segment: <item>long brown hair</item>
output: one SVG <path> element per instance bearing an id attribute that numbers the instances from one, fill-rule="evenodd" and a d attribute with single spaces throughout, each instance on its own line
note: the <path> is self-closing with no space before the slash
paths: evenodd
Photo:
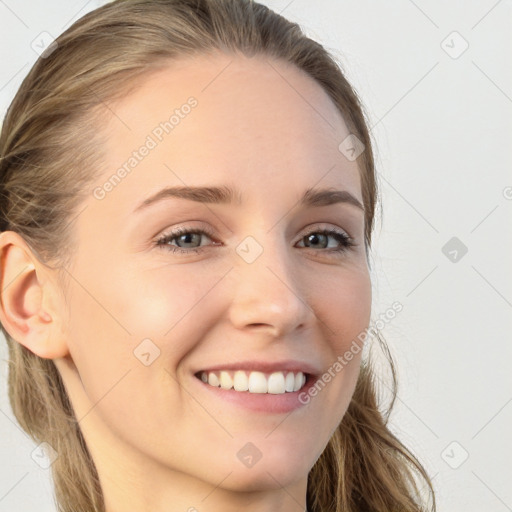
<path id="1" fill-rule="evenodd" d="M 176 58 L 215 52 L 257 54 L 291 63 L 308 74 L 325 90 L 341 113 L 349 129 L 365 146 L 358 159 L 365 212 L 365 245 L 370 248 L 377 198 L 377 187 L 371 141 L 364 112 L 356 93 L 343 75 L 341 63 L 321 45 L 306 37 L 299 25 L 291 22 L 259 3 L 248 0 L 116 0 L 84 16 L 67 29 L 35 64 L 23 82 L 7 112 L 0 138 L 0 229 L 18 232 L 43 262 L 61 268 L 71 256 L 73 247 L 73 220 L 96 177 L 91 170 L 101 159 L 101 142 L 97 140 L 95 127 L 101 107 L 122 96 L 146 74 Z M 371 358 L 364 359 L 351 403 L 324 451 L 310 472 L 308 480 L 307 505 L 310 512 L 386 512 L 435 510 L 435 498 L 431 480 L 419 461 L 391 432 L 387 424 L 397 390 L 394 364 L 385 344 L 377 332 L 377 337 L 390 363 L 392 400 L 385 414 L 379 408 L 376 372 Z M 2 324 L 9 350 L 9 398 L 14 413 L 22 428 L 38 443 L 46 441 L 60 454 L 52 466 L 56 499 L 61 512 L 104 511 L 104 502 L 97 472 L 80 430 L 62 380 L 52 360 L 40 358 L 12 339 Z M 428 490 L 428 500 L 420 495 L 421 487 Z"/>

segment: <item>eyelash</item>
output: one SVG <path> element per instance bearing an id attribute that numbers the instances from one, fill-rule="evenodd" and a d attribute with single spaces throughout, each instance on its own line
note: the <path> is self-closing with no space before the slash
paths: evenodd
<path id="1" fill-rule="evenodd" d="M 213 234 L 207 229 L 196 229 L 178 228 L 174 231 L 163 235 L 156 240 L 155 245 L 160 248 L 165 249 L 173 253 L 186 254 L 197 253 L 201 252 L 204 247 L 185 249 L 171 245 L 168 243 L 185 234 L 203 234 L 213 239 Z M 357 245 L 352 238 L 343 232 L 332 229 L 320 229 L 316 230 L 313 230 L 306 234 L 301 238 L 301 242 L 306 237 L 312 234 L 322 234 L 331 236 L 341 243 L 341 247 L 334 249 L 324 249 L 323 251 L 334 255 L 335 256 L 341 256 L 348 250 Z"/>

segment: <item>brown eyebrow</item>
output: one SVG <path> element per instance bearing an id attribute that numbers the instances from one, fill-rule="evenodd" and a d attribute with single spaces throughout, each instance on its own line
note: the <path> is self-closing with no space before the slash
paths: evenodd
<path id="1" fill-rule="evenodd" d="M 139 204 L 134 211 L 139 211 L 153 204 L 169 198 L 179 198 L 202 203 L 229 204 L 242 205 L 242 197 L 241 193 L 227 186 L 216 187 L 214 186 L 207 186 L 195 187 L 179 186 L 177 187 L 167 187 L 159 191 Z M 358 199 L 348 191 L 332 189 L 307 189 L 299 202 L 299 206 L 306 207 L 317 207 L 326 206 L 339 203 L 344 203 L 352 205 L 358 208 L 364 212 L 364 207 Z"/>

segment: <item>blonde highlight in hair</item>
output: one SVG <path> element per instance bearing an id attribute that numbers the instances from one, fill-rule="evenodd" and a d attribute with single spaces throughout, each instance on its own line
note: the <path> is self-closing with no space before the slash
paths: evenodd
<path id="1" fill-rule="evenodd" d="M 0 227 L 20 234 L 41 261 L 60 270 L 65 268 L 76 248 L 72 224 L 101 169 L 102 146 L 96 129 L 110 103 L 126 94 L 150 73 L 177 59 L 219 52 L 229 54 L 260 55 L 291 64 L 306 73 L 325 90 L 343 117 L 350 132 L 359 138 L 366 148 L 358 158 L 365 215 L 365 241 L 367 252 L 370 245 L 377 199 L 377 187 L 371 141 L 362 107 L 357 95 L 344 76 L 340 63 L 323 46 L 307 37 L 298 24 L 290 22 L 265 6 L 251 0 L 117 0 L 85 15 L 58 37 L 53 51 L 37 61 L 23 82 L 7 112 L 0 137 Z M 395 367 L 385 343 L 378 337 L 392 370 L 392 402 L 386 415 L 379 410 L 375 372 L 371 360 L 363 361 L 354 394 L 344 417 L 310 472 L 308 480 L 307 503 L 309 512 L 422 512 L 435 509 L 435 497 L 431 481 L 419 461 L 389 430 L 387 422 L 396 394 Z M 1 324 L 9 349 L 9 369 L 8 382 L 10 403 L 20 425 L 37 443 L 48 442 L 60 455 L 51 467 L 59 512 L 104 512 L 105 506 L 97 471 L 88 450 L 62 380 L 52 360 L 40 358 L 15 341 Z M 417 484 L 419 478 L 428 490 L 432 508 L 423 503 Z M 66 285 L 66 272 L 60 272 L 63 289 Z"/>

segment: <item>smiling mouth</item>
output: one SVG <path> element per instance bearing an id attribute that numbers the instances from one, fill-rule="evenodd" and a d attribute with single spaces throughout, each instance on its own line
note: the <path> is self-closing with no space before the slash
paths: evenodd
<path id="1" fill-rule="evenodd" d="M 302 372 L 278 371 L 270 373 L 266 373 L 258 371 L 247 371 L 239 370 L 235 371 L 222 370 L 218 371 L 201 371 L 194 375 L 203 382 L 208 385 L 226 390 L 233 390 L 239 392 L 245 392 L 257 394 L 282 394 L 296 392 L 303 388 L 308 379 L 308 375 Z"/>

